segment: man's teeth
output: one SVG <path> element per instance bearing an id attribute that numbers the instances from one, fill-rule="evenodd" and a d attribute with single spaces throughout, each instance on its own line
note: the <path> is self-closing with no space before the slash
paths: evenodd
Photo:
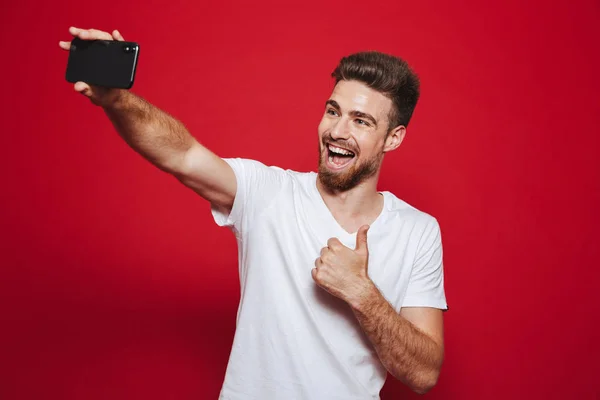
<path id="1" fill-rule="evenodd" d="M 355 154 L 351 152 L 344 149 L 343 149 L 329 145 L 328 148 L 332 153 L 349 156 L 351 155 L 352 156 Z"/>

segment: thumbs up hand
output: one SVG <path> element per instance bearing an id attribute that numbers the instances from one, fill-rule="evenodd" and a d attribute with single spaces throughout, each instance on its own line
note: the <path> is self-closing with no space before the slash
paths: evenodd
<path id="1" fill-rule="evenodd" d="M 315 260 L 315 267 L 312 271 L 312 276 L 315 282 L 322 288 L 331 294 L 345 301 L 351 305 L 359 301 L 374 285 L 368 276 L 368 256 L 367 237 L 368 225 L 364 225 L 358 230 L 356 238 L 356 248 L 353 250 L 345 246 L 336 238 L 332 238 L 328 240 L 327 245 L 321 251 L 320 257 Z"/>

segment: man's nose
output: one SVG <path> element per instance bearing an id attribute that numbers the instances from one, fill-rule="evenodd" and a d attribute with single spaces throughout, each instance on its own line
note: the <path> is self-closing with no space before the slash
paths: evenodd
<path id="1" fill-rule="evenodd" d="M 331 130 L 331 135 L 333 139 L 347 139 L 349 136 L 349 126 L 348 121 L 344 118 L 339 118 L 334 125 Z"/>

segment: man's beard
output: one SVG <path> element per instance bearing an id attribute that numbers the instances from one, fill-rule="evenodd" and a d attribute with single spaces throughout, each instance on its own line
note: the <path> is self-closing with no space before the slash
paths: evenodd
<path id="1" fill-rule="evenodd" d="M 355 187 L 359 184 L 377 173 L 382 161 L 382 155 L 377 155 L 363 162 L 355 160 L 350 168 L 346 170 L 338 172 L 334 172 L 328 169 L 326 165 L 326 161 L 329 154 L 326 147 L 322 150 L 326 151 L 324 155 L 319 150 L 319 161 L 318 176 L 324 186 L 330 190 L 336 192 L 345 192 Z"/>

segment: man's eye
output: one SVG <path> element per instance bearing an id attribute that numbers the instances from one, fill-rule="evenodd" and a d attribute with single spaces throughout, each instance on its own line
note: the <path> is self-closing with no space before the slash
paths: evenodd
<path id="1" fill-rule="evenodd" d="M 327 114 L 335 116 L 337 115 L 337 112 L 336 111 L 332 109 L 328 109 L 327 112 Z"/>
<path id="2" fill-rule="evenodd" d="M 369 126 L 369 124 L 364 120 L 360 119 L 356 119 L 356 122 L 360 125 Z"/>

